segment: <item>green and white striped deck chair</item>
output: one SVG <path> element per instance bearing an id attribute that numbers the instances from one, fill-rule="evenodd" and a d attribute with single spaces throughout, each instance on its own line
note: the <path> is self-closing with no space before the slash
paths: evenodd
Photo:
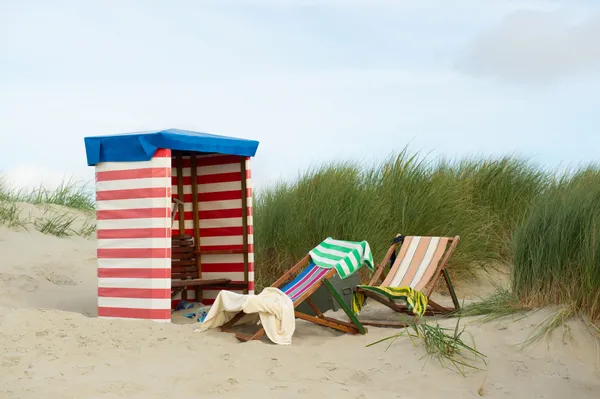
<path id="1" fill-rule="evenodd" d="M 414 313 L 412 307 L 395 303 L 397 299 L 407 299 L 406 296 L 414 298 L 423 294 L 426 298 L 426 307 L 420 311 L 425 315 L 430 315 L 448 313 L 459 309 L 459 302 L 447 271 L 446 266 L 460 239 L 460 236 L 450 237 L 406 236 L 397 235 L 384 258 L 377 268 L 368 285 L 362 285 L 357 287 L 356 291 L 399 312 L 408 313 Z M 445 307 L 431 300 L 430 297 L 439 279 L 442 274 L 453 302 L 453 308 Z M 360 320 L 362 324 L 384 327 L 400 327 L 405 325 L 386 322 L 369 322 Z M 407 295 L 403 297 L 402 289 L 412 293 Z M 384 270 L 389 263 L 390 265 L 389 271 L 384 274 Z M 396 256 L 396 250 L 400 243 L 402 244 Z"/>

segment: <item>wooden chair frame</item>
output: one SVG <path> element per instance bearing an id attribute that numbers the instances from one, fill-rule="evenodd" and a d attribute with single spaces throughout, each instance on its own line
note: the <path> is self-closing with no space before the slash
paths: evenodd
<path id="1" fill-rule="evenodd" d="M 336 269 L 332 268 L 322 279 L 311 287 L 293 302 L 295 308 L 305 301 L 311 308 L 317 316 L 312 316 L 302 312 L 295 311 L 295 317 L 343 332 L 353 334 L 366 334 L 367 330 L 361 323 L 353 312 L 346 304 L 330 282 L 329 279 L 333 277 L 336 273 Z M 309 297 L 324 284 L 352 322 L 352 323 L 339 320 L 325 316 Z M 235 333 L 236 338 L 243 342 L 251 340 L 260 339 L 265 333 L 264 327 L 252 334 L 244 334 L 236 332 L 232 328 L 246 313 L 240 312 L 221 327 L 221 331 L 226 332 Z M 310 256 L 308 254 L 270 286 L 278 288 L 287 282 L 310 263 Z"/>
<path id="2" fill-rule="evenodd" d="M 460 240 L 460 236 L 447 237 L 449 246 L 447 247 L 443 256 L 425 291 L 428 301 L 427 309 L 423 315 L 430 316 L 450 313 L 460 309 L 460 305 L 455 291 L 446 267 L 448 262 Z M 434 290 L 439 279 L 442 275 L 453 302 L 453 307 L 449 308 L 441 305 L 429 299 Z M 391 245 L 383 259 L 377 268 L 373 276 L 368 284 L 370 286 L 377 286 L 386 280 L 387 274 L 384 274 L 384 270 L 400 243 L 396 242 Z M 411 313 L 406 305 L 400 305 L 385 297 L 359 287 L 356 289 L 368 297 L 400 313 Z M 364 325 L 369 325 L 379 327 L 406 327 L 407 323 L 380 322 L 360 321 Z M 401 237 L 399 233 L 396 237 Z"/>

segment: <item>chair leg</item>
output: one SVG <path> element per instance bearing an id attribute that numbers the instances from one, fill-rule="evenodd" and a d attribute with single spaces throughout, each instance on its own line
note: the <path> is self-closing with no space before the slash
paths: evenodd
<path id="1" fill-rule="evenodd" d="M 455 311 L 460 309 L 460 305 L 455 291 L 448 272 L 447 269 L 443 269 L 443 275 L 454 305 L 454 309 L 451 310 Z"/>
<path id="2" fill-rule="evenodd" d="M 247 341 L 260 339 L 265 333 L 264 327 L 258 330 L 258 331 L 251 335 L 249 334 L 236 333 L 235 337 L 239 340 L 243 342 L 247 342 Z"/>
<path id="3" fill-rule="evenodd" d="M 221 328 L 222 331 L 230 329 L 232 327 L 245 315 L 244 312 L 239 312 L 231 319 L 227 322 L 222 325 Z"/>
<path id="4" fill-rule="evenodd" d="M 320 318 L 308 315 L 304 313 L 296 311 L 295 314 L 296 317 L 307 321 L 337 330 L 347 333 L 356 334 L 360 332 L 355 326 L 348 323 L 341 322 L 337 320 L 329 318 Z"/>
<path id="5" fill-rule="evenodd" d="M 328 279 L 324 279 L 323 282 L 340 306 L 361 334 L 366 334 L 368 330 L 366 330 L 352 310 L 348 307 L 339 294 L 331 284 Z"/>

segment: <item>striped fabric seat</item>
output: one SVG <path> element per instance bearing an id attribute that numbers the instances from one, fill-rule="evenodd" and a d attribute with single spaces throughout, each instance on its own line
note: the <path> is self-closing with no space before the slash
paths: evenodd
<path id="1" fill-rule="evenodd" d="M 287 295 L 294 301 L 298 298 L 315 284 L 319 282 L 329 271 L 330 269 L 323 268 L 316 266 L 312 261 L 297 277 L 280 290 Z"/>
<path id="2" fill-rule="evenodd" d="M 410 287 L 417 291 L 421 291 L 425 288 L 432 278 L 444 253 L 449 240 L 447 237 L 434 237 L 406 236 L 400 251 L 387 276 L 381 285 L 385 287 Z"/>

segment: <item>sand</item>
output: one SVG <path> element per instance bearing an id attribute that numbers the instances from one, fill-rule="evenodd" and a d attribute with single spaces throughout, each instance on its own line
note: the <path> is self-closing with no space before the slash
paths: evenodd
<path id="1" fill-rule="evenodd" d="M 520 351 L 518 346 L 541 320 L 550 315 L 553 309 L 545 309 L 523 318 L 504 319 L 496 322 L 479 323 L 477 317 L 464 320 L 480 351 L 487 355 L 487 366 L 477 363 L 485 369 L 468 372 L 465 377 L 424 358 L 424 349 L 413 345 L 408 337 L 401 337 L 391 344 L 366 345 L 394 333 L 394 330 L 370 327 L 366 336 L 346 335 L 298 320 L 292 346 L 277 346 L 267 340 L 239 343 L 233 335 L 214 331 L 194 333 L 195 323 L 163 324 L 141 321 L 96 319 L 95 240 L 76 237 L 60 238 L 30 231 L 0 228 L 0 398 L 240 398 L 308 398 L 313 396 L 355 398 L 561 398 L 600 398 L 600 365 L 597 343 L 581 321 L 570 322 L 570 337 L 564 338 L 559 330 L 551 339 Z M 482 287 L 493 286 L 481 276 L 481 281 L 457 285 L 459 296 L 470 298 L 484 293 Z M 395 318 L 394 313 L 370 303 L 362 317 Z M 451 325 L 453 321 L 445 319 L 440 323 Z"/>

